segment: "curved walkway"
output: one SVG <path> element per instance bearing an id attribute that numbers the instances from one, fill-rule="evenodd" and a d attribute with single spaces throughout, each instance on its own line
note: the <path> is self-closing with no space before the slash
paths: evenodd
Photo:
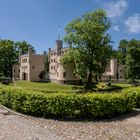
<path id="1" fill-rule="evenodd" d="M 111 119 L 97 120 L 80 120 L 82 121 L 76 120 L 59 120 L 49 119 L 37 118 L 28 116 L 24 116 L 9 112 L 4 108 L 0 106 L 0 140 L 121 140 L 140 140 L 140 111 L 136 111 L 132 113 L 115 118 Z"/>
<path id="2" fill-rule="evenodd" d="M 63 139 L 59 137 L 52 133 L 47 129 L 43 128 L 38 125 L 34 123 L 34 124 L 30 121 L 26 119 L 23 117 L 16 115 L 12 114 L 6 110 L 2 107 L 0 107 L 0 140 L 61 140 Z"/>

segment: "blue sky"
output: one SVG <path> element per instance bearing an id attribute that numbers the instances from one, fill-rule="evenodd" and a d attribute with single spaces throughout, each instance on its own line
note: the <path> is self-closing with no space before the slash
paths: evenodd
<path id="1" fill-rule="evenodd" d="M 116 48 L 118 44 L 121 39 L 131 39 L 133 38 L 140 39 L 140 10 L 139 8 L 140 4 L 140 0 L 106 0 L 108 1 L 102 0 L 0 0 L 0 35 L 1 39 L 10 39 L 16 41 L 20 41 L 24 40 L 33 45 L 39 54 L 43 51 L 47 51 L 49 47 L 52 48 L 55 46 L 55 40 L 58 39 L 59 25 L 61 26 L 61 39 L 65 35 L 64 28 L 69 22 L 76 17 L 81 15 L 86 12 L 95 10 L 101 8 L 106 10 L 110 19 L 112 23 L 112 26 L 109 32 L 112 37 L 112 41 L 114 42 L 113 47 Z"/>

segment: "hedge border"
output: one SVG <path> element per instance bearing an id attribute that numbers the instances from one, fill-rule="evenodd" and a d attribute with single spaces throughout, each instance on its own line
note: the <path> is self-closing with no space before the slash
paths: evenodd
<path id="1" fill-rule="evenodd" d="M 132 111 L 134 108 L 136 104 L 136 94 L 126 93 L 118 94 L 120 93 L 108 94 L 90 94 L 92 93 L 86 94 L 66 94 L 62 93 L 50 94 L 45 94 L 41 92 L 37 92 L 23 89 L 19 89 L 12 87 L 0 87 L 0 100 L 1 104 L 14 110 L 26 114 L 34 116 L 43 117 L 64 117 L 62 118 L 71 117 L 104 117 L 117 115 Z"/>

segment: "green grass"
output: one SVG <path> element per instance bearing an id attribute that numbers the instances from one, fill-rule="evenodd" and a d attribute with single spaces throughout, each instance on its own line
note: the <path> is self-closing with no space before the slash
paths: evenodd
<path id="1" fill-rule="evenodd" d="M 84 92 L 82 93 L 89 92 L 89 90 L 87 90 L 85 92 L 84 86 L 69 85 L 65 85 L 53 83 L 45 83 L 33 82 L 17 81 L 15 86 L 18 88 L 22 88 L 35 91 L 40 91 L 46 93 L 56 93 L 60 92 L 71 93 Z M 115 91 L 114 92 L 122 90 L 126 88 L 128 88 L 132 86 L 133 85 L 127 84 L 112 84 L 112 86 L 110 87 L 107 86 L 106 83 L 100 83 L 98 84 L 92 88 L 91 87 L 90 92 L 111 92 Z"/>
<path id="2" fill-rule="evenodd" d="M 116 84 L 112 84 L 123 88 L 128 88 L 134 86 L 131 84 L 121 84 L 123 83 L 119 84 L 118 83 Z"/>
<path id="3" fill-rule="evenodd" d="M 61 92 L 59 91 L 64 92 L 77 92 L 83 87 L 81 86 L 69 85 L 65 85 L 53 83 L 45 83 L 33 82 L 29 82 L 20 81 L 16 82 L 16 87 L 19 87 L 31 90 L 40 91 L 49 93 L 50 92 Z"/>

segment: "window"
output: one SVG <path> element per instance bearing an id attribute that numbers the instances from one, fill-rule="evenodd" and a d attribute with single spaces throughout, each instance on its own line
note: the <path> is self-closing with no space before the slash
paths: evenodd
<path id="1" fill-rule="evenodd" d="M 22 63 L 26 63 L 27 61 L 27 57 L 26 59 L 22 59 Z"/>
<path id="2" fill-rule="evenodd" d="M 120 76 L 120 79 L 122 79 L 122 76 Z"/>
<path id="3" fill-rule="evenodd" d="M 20 70 L 17 71 L 20 73 Z"/>
<path id="4" fill-rule="evenodd" d="M 27 66 L 23 66 L 22 69 L 27 69 Z"/>
<path id="5" fill-rule="evenodd" d="M 51 59 L 51 62 L 53 62 L 53 59 Z"/>
<path id="6" fill-rule="evenodd" d="M 66 77 L 66 72 L 63 72 L 63 77 Z"/>
<path id="7" fill-rule="evenodd" d="M 36 66 L 32 66 L 32 69 L 36 68 L 34 67 Z"/>
<path id="8" fill-rule="evenodd" d="M 122 70 L 119 71 L 122 73 Z"/>
<path id="9" fill-rule="evenodd" d="M 51 71 L 53 68 L 53 66 L 51 66 Z"/>
<path id="10" fill-rule="evenodd" d="M 54 60 L 54 64 L 56 62 L 55 58 Z"/>
<path id="11" fill-rule="evenodd" d="M 14 72 L 15 74 L 15 70 L 14 68 Z"/>

